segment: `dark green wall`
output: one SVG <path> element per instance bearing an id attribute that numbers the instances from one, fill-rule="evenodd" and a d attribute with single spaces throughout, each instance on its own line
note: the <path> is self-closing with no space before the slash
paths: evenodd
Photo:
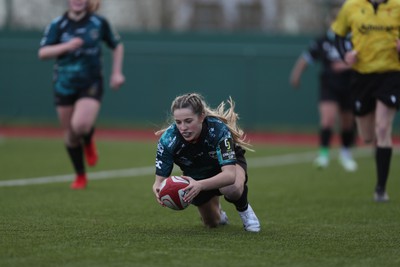
<path id="1" fill-rule="evenodd" d="M 298 56 L 309 42 L 309 36 L 272 36 L 257 34 L 222 34 L 122 33 L 125 46 L 125 62 L 124 70 L 127 80 L 126 84 L 119 92 L 113 92 L 107 87 L 99 122 L 104 123 L 120 123 L 150 127 L 159 127 L 165 122 L 171 102 L 176 95 L 194 91 L 202 93 L 212 107 L 231 96 L 236 100 L 237 110 L 241 117 L 240 124 L 247 129 L 297 129 L 317 126 L 318 120 L 316 103 L 317 99 L 317 67 L 310 67 L 303 77 L 301 90 L 295 91 L 288 86 L 288 79 L 291 68 Z M 43 122 L 56 120 L 53 104 L 51 84 L 52 72 L 52 62 L 37 60 L 37 51 L 41 33 L 0 32 L 0 118 L 3 125 L 20 121 Z M 105 62 L 109 64 L 110 52 L 105 49 Z M 108 85 L 109 65 L 105 70 Z"/>

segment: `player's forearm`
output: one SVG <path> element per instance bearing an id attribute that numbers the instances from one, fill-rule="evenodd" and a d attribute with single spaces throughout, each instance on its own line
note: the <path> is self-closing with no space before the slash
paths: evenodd
<path id="1" fill-rule="evenodd" d="M 201 180 L 199 181 L 202 185 L 202 190 L 209 190 L 221 188 L 230 185 L 234 183 L 236 178 L 236 167 L 233 165 L 230 166 L 234 168 L 230 168 L 226 170 L 224 170 L 220 173 L 208 179 Z"/>
<path id="2" fill-rule="evenodd" d="M 60 44 L 45 46 L 39 49 L 38 56 L 41 59 L 48 59 L 55 58 L 65 53 L 69 52 L 69 47 L 67 43 L 64 43 Z"/>
<path id="3" fill-rule="evenodd" d="M 290 77 L 290 82 L 293 87 L 298 87 L 302 74 L 307 67 L 308 65 L 307 61 L 301 56 L 300 56 L 297 61 L 295 65 L 292 70 Z"/>
<path id="4" fill-rule="evenodd" d="M 351 66 L 350 66 L 346 63 L 343 61 L 334 61 L 336 62 L 332 62 L 331 66 L 333 71 L 336 72 L 341 72 L 351 69 Z"/>
<path id="5" fill-rule="evenodd" d="M 112 73 L 122 73 L 123 64 L 124 52 L 124 48 L 123 44 L 120 43 L 114 50 L 113 53 L 113 58 Z"/>

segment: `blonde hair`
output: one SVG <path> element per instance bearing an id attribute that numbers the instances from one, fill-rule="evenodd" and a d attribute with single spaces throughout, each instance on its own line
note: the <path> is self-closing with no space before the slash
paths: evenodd
<path id="1" fill-rule="evenodd" d="M 172 103 L 171 108 L 172 115 L 176 109 L 188 108 L 192 110 L 194 114 L 199 116 L 203 115 L 218 118 L 226 124 L 230 131 L 232 135 L 235 142 L 247 150 L 253 151 L 250 147 L 251 145 L 245 141 L 245 136 L 244 131 L 236 124 L 239 118 L 238 114 L 234 111 L 235 103 L 230 96 L 227 102 L 230 106 L 226 111 L 225 107 L 226 103 L 224 101 L 220 103 L 216 109 L 213 109 L 208 106 L 201 95 L 197 93 L 190 93 L 176 97 Z M 168 129 L 166 128 L 163 129 L 158 131 L 157 130 L 156 135 L 160 135 Z"/>
<path id="2" fill-rule="evenodd" d="M 99 0 L 88 0 L 88 4 L 86 5 L 88 5 L 87 9 L 89 10 L 87 11 L 92 13 L 97 11 L 100 7 L 101 1 Z"/>

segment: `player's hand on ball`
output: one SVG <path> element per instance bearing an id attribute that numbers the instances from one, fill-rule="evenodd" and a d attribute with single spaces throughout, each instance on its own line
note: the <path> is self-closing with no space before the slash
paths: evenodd
<path id="1" fill-rule="evenodd" d="M 155 186 L 156 195 L 158 199 L 162 206 L 168 207 L 174 210 L 182 210 L 186 208 L 190 205 L 190 202 L 184 201 L 184 197 L 186 194 L 186 188 L 189 184 L 188 179 L 183 178 L 179 176 L 171 176 L 169 177 L 158 181 L 159 185 Z"/>
<path id="2" fill-rule="evenodd" d="M 186 193 L 183 199 L 185 202 L 190 203 L 202 190 L 202 186 L 199 182 L 188 176 L 182 176 L 182 178 L 187 179 L 185 180 L 189 181 L 189 185 L 185 188 Z"/>
<path id="3" fill-rule="evenodd" d="M 165 206 L 163 202 L 160 200 L 159 193 L 160 192 L 161 182 L 156 181 L 153 185 L 153 192 L 156 198 L 156 200 L 160 205 Z"/>

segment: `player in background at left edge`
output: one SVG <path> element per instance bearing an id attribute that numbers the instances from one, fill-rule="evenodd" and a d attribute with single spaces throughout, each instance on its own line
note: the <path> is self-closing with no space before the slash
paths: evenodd
<path id="1" fill-rule="evenodd" d="M 109 85 L 116 90 L 126 81 L 122 71 L 124 51 L 119 35 L 114 32 L 106 19 L 94 12 L 100 7 L 100 0 L 68 0 L 69 8 L 63 15 L 53 20 L 47 28 L 41 41 L 38 55 L 40 59 L 55 59 L 53 88 L 56 108 L 58 116 L 64 135 L 64 142 L 70 159 L 73 165 L 76 175 L 75 181 L 71 185 L 71 189 L 84 189 L 87 185 L 87 179 L 84 161 L 85 154 L 88 166 L 94 166 L 98 160 L 98 155 L 93 138 L 94 132 L 94 125 L 100 109 L 103 92 L 103 83 L 101 49 L 101 43 L 105 42 L 109 48 L 113 50 L 112 71 Z"/>

